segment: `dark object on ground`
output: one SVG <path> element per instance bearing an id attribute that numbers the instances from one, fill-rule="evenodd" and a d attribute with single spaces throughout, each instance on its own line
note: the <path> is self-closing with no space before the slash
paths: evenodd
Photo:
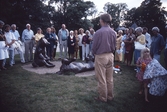
<path id="1" fill-rule="evenodd" d="M 61 75 L 68 72 L 74 73 L 74 74 L 83 72 L 87 71 L 94 70 L 94 58 L 91 57 L 93 56 L 90 56 L 86 58 L 86 62 L 77 62 L 74 60 L 63 59 L 62 62 L 62 64 L 60 68 L 60 71 L 57 72 L 57 74 Z"/>
<path id="2" fill-rule="evenodd" d="M 46 46 L 50 43 L 44 38 L 41 38 L 38 43 L 36 48 L 34 56 L 34 60 L 32 64 L 33 67 L 39 67 L 44 66 L 49 67 L 53 67 L 56 65 L 54 65 L 50 62 L 50 58 L 46 55 L 45 50 Z"/>

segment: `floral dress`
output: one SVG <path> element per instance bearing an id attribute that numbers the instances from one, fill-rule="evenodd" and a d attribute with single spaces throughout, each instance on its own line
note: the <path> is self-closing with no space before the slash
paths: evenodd
<path id="1" fill-rule="evenodd" d="M 167 90 L 167 70 L 155 59 L 153 59 L 147 66 L 145 71 L 144 74 L 143 79 L 146 80 L 150 80 L 150 85 L 149 83 L 150 88 L 149 89 L 149 93 L 156 96 L 163 96 Z"/>
<path id="2" fill-rule="evenodd" d="M 136 76 L 138 80 L 142 82 L 142 81 L 147 82 L 150 80 L 145 80 L 143 79 L 144 73 L 145 71 L 143 67 L 141 67 L 139 72 L 137 72 Z M 135 64 L 139 65 L 143 65 L 147 66 L 151 61 L 153 59 L 148 58 L 150 59 L 144 59 L 140 57 L 137 61 L 138 62 Z"/>

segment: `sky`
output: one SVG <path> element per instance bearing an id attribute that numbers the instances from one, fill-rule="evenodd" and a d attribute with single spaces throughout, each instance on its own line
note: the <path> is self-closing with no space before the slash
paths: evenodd
<path id="1" fill-rule="evenodd" d="M 142 2 L 143 1 L 145 0 L 83 0 L 86 1 L 91 1 L 95 3 L 93 4 L 95 4 L 98 11 L 99 12 L 103 11 L 101 12 L 105 11 L 103 10 L 104 4 L 108 2 L 113 3 L 126 3 L 127 4 L 129 9 L 133 8 L 134 7 L 139 7 Z M 167 9 L 167 0 L 161 0 L 163 8 L 164 7 L 166 7 L 166 11 Z"/>

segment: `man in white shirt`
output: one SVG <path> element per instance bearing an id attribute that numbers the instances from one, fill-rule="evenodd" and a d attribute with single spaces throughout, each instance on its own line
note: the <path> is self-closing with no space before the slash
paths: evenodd
<path id="1" fill-rule="evenodd" d="M 15 35 L 14 37 L 13 33 L 10 32 L 10 25 L 5 25 L 4 29 L 5 27 L 5 34 L 4 34 L 6 38 L 6 44 L 10 47 L 8 49 L 9 53 L 9 57 L 10 63 L 9 61 L 10 66 L 13 66 L 14 63 L 15 65 L 14 60 L 14 54 L 15 44 L 14 46 L 15 39 Z M 4 64 L 5 66 L 6 61 L 5 59 Z"/>
<path id="2" fill-rule="evenodd" d="M 26 25 L 26 30 L 25 28 L 22 34 L 22 41 L 24 42 L 25 46 L 25 62 L 33 61 L 33 42 L 35 39 L 34 33 L 31 29 L 31 25 L 29 24 Z M 30 56 L 30 60 L 29 58 Z"/>
<path id="3" fill-rule="evenodd" d="M 64 58 L 67 58 L 67 40 L 69 35 L 69 31 L 66 29 L 66 25 L 64 24 L 62 24 L 62 28 L 61 28 L 58 33 L 60 48 L 60 57 L 61 59 Z M 64 57 L 63 56 L 63 48 L 64 50 Z"/>
<path id="4" fill-rule="evenodd" d="M 14 34 L 15 38 L 15 42 L 16 46 L 17 46 L 15 50 L 17 50 L 17 51 L 20 55 L 21 63 L 25 63 L 23 50 L 21 46 L 23 45 L 21 41 L 20 40 L 20 35 L 18 31 L 16 29 L 16 25 L 14 24 L 12 24 L 11 27 L 10 33 L 11 32 Z M 15 54 L 15 53 L 14 52 L 14 54 Z"/>
<path id="5" fill-rule="evenodd" d="M 147 46 L 150 50 L 152 39 L 151 41 L 151 37 L 149 33 L 148 34 L 148 29 L 145 27 L 143 27 L 143 34 L 145 35 L 146 41 L 146 48 Z"/>

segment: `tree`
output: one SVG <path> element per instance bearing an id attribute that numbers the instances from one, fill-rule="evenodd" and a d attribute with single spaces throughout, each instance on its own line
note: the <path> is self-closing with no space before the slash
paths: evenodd
<path id="1" fill-rule="evenodd" d="M 49 2 L 52 4 L 56 4 L 56 11 L 53 15 L 53 22 L 54 26 L 58 27 L 57 26 L 61 27 L 62 22 L 63 23 L 66 24 L 67 27 L 72 30 L 79 29 L 81 27 L 85 27 L 83 28 L 87 29 L 91 26 L 92 26 L 91 22 L 87 19 L 87 16 L 89 16 L 93 15 L 96 11 L 96 10 L 95 6 L 93 2 L 87 1 L 86 2 L 82 0 L 50 0 Z"/>
<path id="2" fill-rule="evenodd" d="M 105 4 L 103 8 L 105 12 L 109 13 L 112 17 L 112 26 L 115 28 L 117 28 L 124 19 L 124 16 L 126 12 L 128 9 L 127 8 L 127 4 L 125 3 L 120 3 L 114 4 L 109 2 Z"/>
<path id="3" fill-rule="evenodd" d="M 51 25 L 50 20 L 51 22 L 51 13 L 55 12 L 54 11 L 54 8 L 50 6 L 45 6 L 47 5 L 43 4 L 42 0 L 1 0 L 0 3 L 1 10 L 0 11 L 0 19 L 4 21 L 4 22 L 8 24 L 12 24 L 14 23 L 18 26 L 20 31 L 22 31 L 25 27 L 26 24 L 29 23 L 32 25 L 32 29 L 36 31 L 36 28 L 39 27 L 45 28 Z"/>
<path id="4" fill-rule="evenodd" d="M 37 27 L 41 27 L 45 32 L 46 27 L 53 26 L 58 30 L 61 26 L 62 23 L 66 24 L 67 28 L 71 30 L 78 29 L 82 26 L 85 30 L 92 26 L 91 22 L 87 18 L 88 16 L 92 16 L 93 14 L 97 12 L 96 8 L 93 2 L 80 0 L 1 0 L 0 3 L 1 10 L 0 11 L 0 19 L 4 21 L 4 22 L 8 24 L 12 24 L 14 23 L 19 27 L 20 33 L 24 29 L 26 24 L 29 23 L 31 24 L 33 31 L 34 29 L 35 32 Z"/>
<path id="5" fill-rule="evenodd" d="M 162 34 L 165 34 L 164 29 L 166 22 L 166 18 L 165 16 L 167 12 L 164 9 L 166 8 L 162 7 L 162 4 L 160 0 L 146 0 L 142 2 L 140 6 L 136 9 L 131 9 L 127 14 L 126 20 L 129 21 L 131 21 L 131 23 L 135 22 L 138 26 L 144 27 L 145 26 L 149 28 L 150 29 L 155 26 L 159 27 Z"/>

